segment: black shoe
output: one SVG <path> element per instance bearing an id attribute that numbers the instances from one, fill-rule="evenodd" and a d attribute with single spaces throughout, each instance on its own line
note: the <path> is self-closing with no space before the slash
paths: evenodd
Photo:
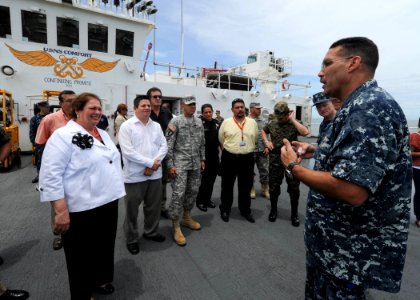
<path id="1" fill-rule="evenodd" d="M 198 204 L 196 205 L 198 209 L 204 212 L 207 212 L 207 208 L 206 205 L 202 204 Z"/>
<path id="2" fill-rule="evenodd" d="M 129 252 L 133 255 L 134 255 L 138 254 L 140 250 L 139 251 L 139 247 L 138 243 L 131 243 L 126 245 Z"/>
<path id="3" fill-rule="evenodd" d="M 19 300 L 23 300 L 28 298 L 29 297 L 29 293 L 27 291 L 21 290 L 9 290 L 9 289 L 5 291 L 0 297 L 1 300 L 12 300 L 14 299 Z"/>
<path id="4" fill-rule="evenodd" d="M 54 238 L 53 243 L 53 249 L 56 250 L 60 250 L 63 246 L 61 237 L 56 237 L 58 238 Z"/>
<path id="5" fill-rule="evenodd" d="M 297 216 L 292 216 L 291 219 L 292 226 L 297 227 L 299 227 L 300 223 L 299 217 Z"/>
<path id="6" fill-rule="evenodd" d="M 143 232 L 143 237 L 146 239 L 151 240 L 157 242 L 164 242 L 166 238 L 165 237 L 165 236 L 159 233 L 156 233 L 152 235 L 147 235 L 144 233 Z"/>
<path id="7" fill-rule="evenodd" d="M 207 207 L 212 208 L 216 208 L 216 204 L 214 202 L 210 201 L 207 203 Z"/>
<path id="8" fill-rule="evenodd" d="M 222 212 L 221 210 L 221 219 L 225 222 L 229 222 L 229 213 L 225 212 Z"/>
<path id="9" fill-rule="evenodd" d="M 170 219 L 169 215 L 167 210 L 161 210 L 161 217 L 168 219 Z"/>
<path id="10" fill-rule="evenodd" d="M 38 183 L 39 179 L 38 174 L 32 181 L 32 183 Z"/>
<path id="11" fill-rule="evenodd" d="M 1 256 L 0 258 L 0 265 L 2 265 L 4 261 L 3 260 Z"/>
<path id="12" fill-rule="evenodd" d="M 245 219 L 251 223 L 255 223 L 255 219 L 253 217 L 252 213 L 248 213 L 250 214 L 241 214 Z"/>
<path id="13" fill-rule="evenodd" d="M 93 292 L 98 294 L 107 295 L 112 294 L 115 290 L 114 286 L 110 283 L 108 283 L 103 286 L 94 287 Z"/>
<path id="14" fill-rule="evenodd" d="M 270 222 L 275 222 L 277 218 L 277 209 L 275 210 L 271 209 L 273 210 L 270 210 L 269 216 L 268 219 Z"/>

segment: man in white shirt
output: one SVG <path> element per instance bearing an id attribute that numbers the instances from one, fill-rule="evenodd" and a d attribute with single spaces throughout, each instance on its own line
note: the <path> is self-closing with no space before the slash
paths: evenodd
<path id="1" fill-rule="evenodd" d="M 124 165 L 123 169 L 126 193 L 125 201 L 126 207 L 126 216 L 123 227 L 125 232 L 127 248 L 132 255 L 139 253 L 139 247 L 138 243 L 139 237 L 137 219 L 139 207 L 144 200 L 143 208 L 144 216 L 144 230 L 143 237 L 147 239 L 159 242 L 163 242 L 166 238 L 157 231 L 159 224 L 161 205 L 160 207 L 161 197 L 162 173 L 161 162 L 166 155 L 168 150 L 166 140 L 159 124 L 150 119 L 151 107 L 150 100 L 146 97 L 137 96 L 134 101 L 134 109 L 135 115 L 122 124 L 118 135 L 118 139 L 122 153 Z"/>

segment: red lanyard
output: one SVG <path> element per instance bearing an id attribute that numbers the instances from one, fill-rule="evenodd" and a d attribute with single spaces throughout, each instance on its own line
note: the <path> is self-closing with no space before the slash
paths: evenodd
<path id="1" fill-rule="evenodd" d="M 246 117 L 242 125 L 237 122 L 235 118 L 233 118 L 234 121 L 238 127 L 241 131 L 241 138 L 243 142 L 243 131 L 246 121 Z"/>

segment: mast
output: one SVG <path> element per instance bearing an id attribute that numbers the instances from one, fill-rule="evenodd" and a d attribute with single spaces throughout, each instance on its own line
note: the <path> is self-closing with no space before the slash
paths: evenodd
<path id="1" fill-rule="evenodd" d="M 183 78 L 184 76 L 184 37 L 183 20 L 183 0 L 181 0 L 181 62 L 180 77 Z"/>

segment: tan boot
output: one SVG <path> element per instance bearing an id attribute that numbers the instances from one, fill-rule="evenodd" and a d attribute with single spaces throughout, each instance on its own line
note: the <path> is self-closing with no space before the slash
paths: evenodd
<path id="1" fill-rule="evenodd" d="M 250 193 L 250 197 L 251 199 L 255 199 L 256 197 L 256 192 L 254 186 L 253 186 Z"/>
<path id="2" fill-rule="evenodd" d="M 193 230 L 200 230 L 201 226 L 199 223 L 192 219 L 191 213 L 190 210 L 184 210 L 183 218 L 181 224 L 184 226 Z"/>
<path id="3" fill-rule="evenodd" d="M 269 189 L 268 184 L 262 184 L 261 187 L 261 192 L 264 197 L 269 200 L 270 198 Z"/>
<path id="4" fill-rule="evenodd" d="M 181 246 L 185 246 L 186 244 L 186 239 L 183 234 L 181 230 L 180 225 L 178 220 L 174 220 L 173 223 L 173 238 L 177 245 Z"/>

